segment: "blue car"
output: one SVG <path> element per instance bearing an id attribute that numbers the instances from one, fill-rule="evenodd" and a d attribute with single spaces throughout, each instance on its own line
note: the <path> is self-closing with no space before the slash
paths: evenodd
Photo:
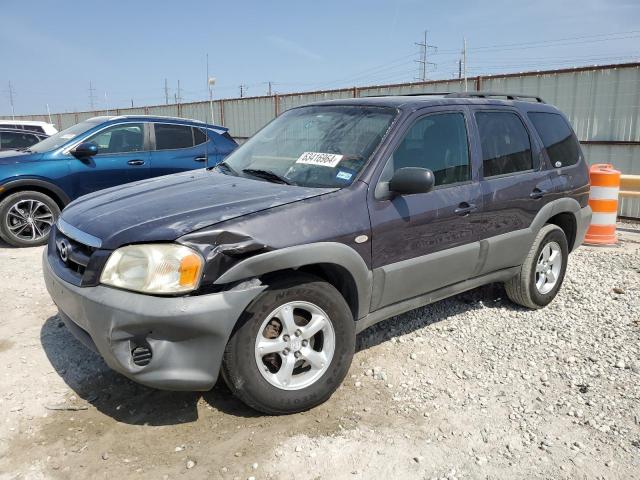
<path id="1" fill-rule="evenodd" d="M 63 208 L 71 201 L 85 194 L 126 183 L 179 172 L 211 166 L 220 162 L 238 146 L 225 128 L 197 121 L 155 116 L 104 116 L 88 119 L 27 148 L 11 151 L 0 152 L 0 237 L 9 244 L 20 247 L 46 244 L 52 226 Z"/>

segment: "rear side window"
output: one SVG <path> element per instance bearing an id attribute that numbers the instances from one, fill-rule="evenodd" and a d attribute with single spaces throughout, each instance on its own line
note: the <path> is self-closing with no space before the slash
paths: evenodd
<path id="1" fill-rule="evenodd" d="M 0 132 L 0 148 L 5 149 L 16 149 L 28 147 L 38 142 L 38 138 L 34 135 L 28 133 L 10 132 Z"/>
<path id="2" fill-rule="evenodd" d="M 381 181 L 389 181 L 397 169 L 407 167 L 416 167 L 427 168 L 433 171 L 436 186 L 462 182 L 470 180 L 470 166 L 466 128 L 464 116 L 460 113 L 445 113 L 428 115 L 416 121 L 406 134 L 403 140 L 389 159 L 381 177 Z"/>
<path id="3" fill-rule="evenodd" d="M 35 125 L 24 125 L 20 128 L 22 128 L 25 130 L 27 130 L 40 133 L 44 133 L 44 131 L 43 127 Z"/>
<path id="4" fill-rule="evenodd" d="M 194 146 L 192 129 L 190 126 L 167 124 L 154 124 L 156 141 L 156 150 L 161 150 L 187 148 Z"/>
<path id="5" fill-rule="evenodd" d="M 526 129 L 522 121 L 514 112 L 477 112 L 475 115 L 479 131 L 482 149 L 483 166 L 484 176 L 488 177 L 513 173 L 533 169 L 533 163 L 530 140 Z"/>
<path id="6" fill-rule="evenodd" d="M 207 137 L 206 135 L 201 129 L 194 127 L 193 130 L 194 139 L 194 143 L 195 145 L 199 145 L 206 142 L 207 141 Z"/>
<path id="7" fill-rule="evenodd" d="M 540 136 L 549 156 L 552 165 L 557 166 L 568 166 L 573 165 L 578 162 L 580 155 L 579 143 L 575 135 L 566 121 L 561 115 L 553 113 L 537 112 L 529 112 L 528 116 Z"/>

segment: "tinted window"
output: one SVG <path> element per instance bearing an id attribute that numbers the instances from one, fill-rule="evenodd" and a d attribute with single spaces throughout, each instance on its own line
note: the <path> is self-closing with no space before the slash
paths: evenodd
<path id="1" fill-rule="evenodd" d="M 144 150 L 144 128 L 142 123 L 136 124 L 125 124 L 112 126 L 88 138 L 86 141 L 94 143 L 98 146 L 98 154 L 107 154 L 131 152 Z"/>
<path id="2" fill-rule="evenodd" d="M 199 145 L 206 142 L 207 140 L 207 136 L 201 129 L 193 127 L 193 132 L 195 145 Z"/>
<path id="3" fill-rule="evenodd" d="M 389 181 L 397 169 L 407 167 L 416 167 L 427 168 L 433 171 L 436 186 L 466 181 L 470 179 L 470 168 L 466 128 L 463 114 L 456 113 L 430 115 L 418 120 L 407 133 L 403 140 L 388 161 L 382 176 L 381 181 Z"/>
<path id="4" fill-rule="evenodd" d="M 154 124 L 156 141 L 156 150 L 174 149 L 190 147 L 194 146 L 193 139 L 192 128 L 188 126 L 167 124 Z"/>
<path id="5" fill-rule="evenodd" d="M 44 133 L 44 131 L 43 127 L 34 125 L 24 125 L 20 128 L 22 128 L 25 130 L 27 130 L 40 133 Z"/>
<path id="6" fill-rule="evenodd" d="M 572 165 L 578 162 L 580 154 L 579 143 L 570 127 L 561 115 L 552 113 L 530 112 L 528 116 L 540 136 L 549 156 L 552 166 L 559 162 L 564 166 Z"/>
<path id="7" fill-rule="evenodd" d="M 38 142 L 38 138 L 34 135 L 28 133 L 10 132 L 0 132 L 0 148 L 5 149 L 16 149 L 28 147 L 33 145 Z"/>
<path id="8" fill-rule="evenodd" d="M 483 169 L 485 177 L 506 174 L 533 169 L 533 165 L 530 141 L 527 131 L 522 121 L 516 114 L 509 112 L 477 112 L 476 116 L 481 142 L 483 157 Z"/>

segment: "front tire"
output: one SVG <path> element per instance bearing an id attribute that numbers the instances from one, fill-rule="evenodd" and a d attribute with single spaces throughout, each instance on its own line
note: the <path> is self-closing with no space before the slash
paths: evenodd
<path id="1" fill-rule="evenodd" d="M 9 195 L 0 202 L 0 237 L 9 244 L 16 247 L 27 247 L 43 245 L 47 243 L 51 228 L 60 214 L 60 209 L 54 200 L 45 194 L 35 191 L 22 191 Z"/>
<path id="2" fill-rule="evenodd" d="M 318 278 L 310 275 L 296 274 L 286 279 L 276 280 L 252 302 L 243 314 L 225 349 L 222 370 L 223 377 L 234 394 L 250 407 L 268 414 L 288 414 L 308 410 L 326 401 L 340 385 L 348 372 L 355 350 L 355 322 L 346 301 L 334 287 Z"/>
<path id="3" fill-rule="evenodd" d="M 563 281 L 565 275 L 568 257 L 568 243 L 564 231 L 556 225 L 546 224 L 538 233 L 518 275 L 509 280 L 505 285 L 507 295 L 513 302 L 531 309 L 539 309 L 549 304 L 555 297 Z"/>

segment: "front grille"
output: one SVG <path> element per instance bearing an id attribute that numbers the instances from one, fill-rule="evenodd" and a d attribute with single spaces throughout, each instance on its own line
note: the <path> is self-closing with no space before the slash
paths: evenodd
<path id="1" fill-rule="evenodd" d="M 50 264 L 58 276 L 71 283 L 78 286 L 93 286 L 98 284 L 99 276 L 108 256 L 112 252 L 87 245 L 76 240 L 65 234 L 54 226 L 51 232 L 51 236 L 48 249 L 48 256 Z"/>
<path id="2" fill-rule="evenodd" d="M 83 244 L 65 235 L 58 231 L 56 234 L 56 251 L 68 268 L 79 274 L 80 276 L 84 275 L 87 266 L 91 257 L 95 250 L 94 248 Z M 65 249 L 65 258 L 62 257 L 62 249 Z"/>

